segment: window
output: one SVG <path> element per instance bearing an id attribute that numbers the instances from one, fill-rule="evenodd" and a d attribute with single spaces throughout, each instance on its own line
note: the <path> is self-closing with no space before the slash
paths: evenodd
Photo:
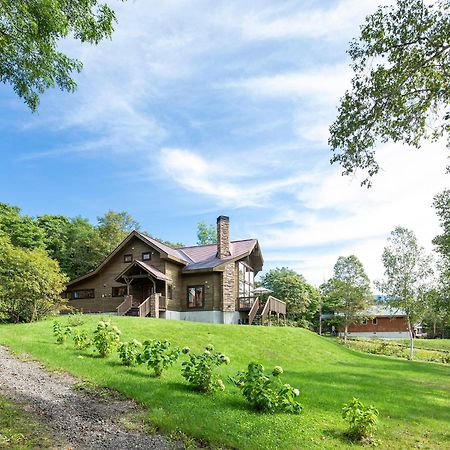
<path id="1" fill-rule="evenodd" d="M 83 289 L 81 290 L 73 291 L 70 293 L 68 293 L 69 298 L 74 299 L 82 299 L 95 298 L 95 290 L 93 289 Z"/>
<path id="2" fill-rule="evenodd" d="M 172 299 L 173 290 L 172 289 L 172 285 L 168 284 L 170 285 L 167 285 L 167 297 L 170 299 Z"/>
<path id="3" fill-rule="evenodd" d="M 239 271 L 239 298 L 245 297 L 249 297 L 253 295 L 254 283 L 254 273 L 252 268 L 241 262 L 240 261 L 238 265 Z"/>
<path id="4" fill-rule="evenodd" d="M 362 323 L 363 325 L 367 325 L 368 322 L 367 319 L 363 319 Z"/>
<path id="5" fill-rule="evenodd" d="M 142 261 L 147 261 L 151 260 L 151 252 L 146 252 L 142 253 Z"/>
<path id="6" fill-rule="evenodd" d="M 189 286 L 187 290 L 187 304 L 188 308 L 203 308 L 204 306 L 204 287 L 203 285 L 201 286 Z"/>
<path id="7" fill-rule="evenodd" d="M 377 325 L 378 321 L 377 318 L 373 318 L 372 320 L 372 324 L 375 325 Z"/>
<path id="8" fill-rule="evenodd" d="M 127 290 L 126 286 L 119 286 L 115 287 L 112 287 L 112 297 L 124 297 L 126 294 L 127 296 Z"/>
<path id="9" fill-rule="evenodd" d="M 132 262 L 133 258 L 132 254 L 125 254 L 123 259 L 124 263 L 128 263 Z"/>

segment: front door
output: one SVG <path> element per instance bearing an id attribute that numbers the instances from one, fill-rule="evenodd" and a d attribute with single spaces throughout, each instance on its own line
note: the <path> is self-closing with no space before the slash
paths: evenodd
<path id="1" fill-rule="evenodd" d="M 143 288 L 142 301 L 146 300 L 153 292 L 153 286 L 149 284 L 148 285 L 144 285 Z"/>

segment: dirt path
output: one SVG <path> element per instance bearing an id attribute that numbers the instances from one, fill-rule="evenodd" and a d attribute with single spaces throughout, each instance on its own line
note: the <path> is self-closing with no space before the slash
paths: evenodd
<path id="1" fill-rule="evenodd" d="M 56 440 L 64 444 L 59 448 L 78 450 L 94 450 L 165 449 L 174 448 L 163 436 L 151 435 L 128 430 L 119 422 L 128 413 L 136 412 L 137 408 L 135 403 L 127 400 L 112 398 L 107 401 L 99 401 L 98 397 L 85 391 L 75 390 L 74 385 L 78 380 L 66 374 L 48 372 L 40 364 L 33 361 L 22 361 L 12 356 L 5 347 L 0 346 L 0 393 L 4 396 L 23 405 L 25 409 L 47 425 L 54 434 Z"/>

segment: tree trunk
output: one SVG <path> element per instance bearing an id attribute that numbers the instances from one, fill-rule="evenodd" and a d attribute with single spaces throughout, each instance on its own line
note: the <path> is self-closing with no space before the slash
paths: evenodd
<path id="1" fill-rule="evenodd" d="M 347 341 L 348 325 L 349 324 L 345 324 L 344 333 L 344 343 L 348 342 Z"/>
<path id="2" fill-rule="evenodd" d="M 437 322 L 435 319 L 433 322 L 433 337 L 436 337 L 436 332 Z"/>
<path id="3" fill-rule="evenodd" d="M 410 345 L 409 360 L 413 360 L 414 356 L 414 336 L 413 331 L 410 320 L 408 317 L 408 329 L 410 337 Z"/>

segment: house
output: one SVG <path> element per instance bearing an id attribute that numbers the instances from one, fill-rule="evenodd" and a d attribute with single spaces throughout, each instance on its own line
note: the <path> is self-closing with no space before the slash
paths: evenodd
<path id="1" fill-rule="evenodd" d="M 270 302 L 260 302 L 253 294 L 255 275 L 262 269 L 263 260 L 258 241 L 254 239 L 230 241 L 229 234 L 230 225 L 228 216 L 220 216 L 217 220 L 217 244 L 187 247 L 174 249 L 138 231 L 131 232 L 124 240 L 95 270 L 68 283 L 65 295 L 68 300 L 68 305 L 83 312 L 92 312 L 113 313 L 171 319 L 218 323 L 248 323 L 250 314 L 250 323 L 264 311 L 265 317 L 273 312 L 285 314 L 286 305 L 277 299 L 271 298 Z"/>
<path id="2" fill-rule="evenodd" d="M 347 336 L 352 337 L 394 338 L 409 338 L 408 323 L 406 313 L 399 309 L 390 308 L 388 305 L 382 303 L 381 299 L 377 298 L 376 304 L 360 314 L 362 319 L 349 325 Z M 339 319 L 340 313 L 322 314 L 321 319 Z M 414 325 L 414 336 L 422 336 L 422 329 L 420 324 Z M 343 327 L 339 327 L 335 334 L 343 335 L 344 331 Z"/>

